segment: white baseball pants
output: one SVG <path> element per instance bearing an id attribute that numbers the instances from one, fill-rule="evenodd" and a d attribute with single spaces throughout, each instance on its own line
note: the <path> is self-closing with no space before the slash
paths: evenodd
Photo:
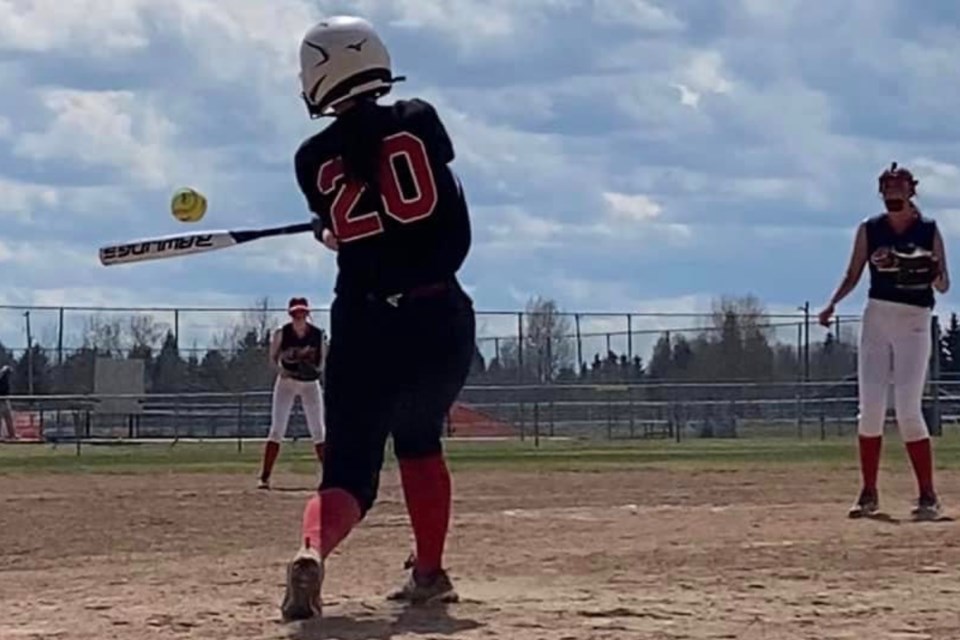
<path id="1" fill-rule="evenodd" d="M 272 404 L 272 421 L 267 440 L 281 444 L 286 434 L 295 399 L 299 397 L 307 425 L 314 444 L 319 444 L 325 442 L 325 431 L 324 406 L 321 387 L 319 381 L 302 381 L 278 375 L 273 389 Z"/>
<path id="2" fill-rule="evenodd" d="M 858 430 L 860 435 L 874 437 L 882 435 L 888 406 L 888 390 L 892 383 L 894 390 L 894 405 L 897 423 L 903 441 L 907 443 L 925 439 L 930 435 L 922 413 L 922 399 L 931 350 L 931 309 L 869 298 L 863 314 L 858 355 L 858 375 L 859 409 Z"/>

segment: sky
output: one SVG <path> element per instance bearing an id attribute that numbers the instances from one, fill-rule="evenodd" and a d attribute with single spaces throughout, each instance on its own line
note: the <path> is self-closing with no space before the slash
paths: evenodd
<path id="1" fill-rule="evenodd" d="M 201 256 L 106 268 L 97 262 L 97 247 L 111 242 L 191 230 L 267 226 L 309 219 L 293 176 L 293 155 L 300 142 L 327 123 L 309 119 L 299 96 L 297 53 L 303 32 L 324 16 L 354 13 L 372 20 L 391 50 L 395 73 L 408 77 L 392 96 L 425 98 L 435 105 L 453 140 L 472 215 L 474 245 L 461 275 L 479 310 L 519 310 L 534 294 L 554 299 L 563 310 L 617 312 L 616 327 L 626 312 L 688 313 L 707 310 L 716 296 L 754 294 L 772 311 L 792 313 L 807 300 L 818 309 L 842 277 L 857 222 L 880 211 L 875 178 L 894 159 L 916 173 L 921 208 L 939 221 L 949 249 L 960 230 L 960 5 L 950 0 L 844 0 L 725 0 L 350 0 L 0 0 L 0 304 L 243 307 L 265 296 L 276 306 L 301 293 L 321 308 L 331 300 L 336 258 L 308 236 L 266 240 Z M 185 226 L 168 213 L 171 194 L 184 185 L 205 193 L 210 205 L 203 222 Z M 0 313 L 0 338 L 23 330 L 22 311 Z M 859 314 L 866 283 L 839 310 Z M 217 325 L 222 315 L 195 317 L 197 326 Z M 953 309 L 952 292 L 938 308 Z"/>

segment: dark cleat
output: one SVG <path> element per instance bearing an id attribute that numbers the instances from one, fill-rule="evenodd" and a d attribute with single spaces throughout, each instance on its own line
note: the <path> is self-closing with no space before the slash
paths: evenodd
<path id="1" fill-rule="evenodd" d="M 425 605 L 441 603 L 446 604 L 459 602 L 459 597 L 446 571 L 440 570 L 428 576 L 422 576 L 417 574 L 416 570 L 412 570 L 409 578 L 402 588 L 388 596 L 388 600 L 400 602 L 407 602 L 414 605 Z"/>
<path id="2" fill-rule="evenodd" d="M 879 510 L 878 491 L 863 489 L 855 505 L 848 511 L 848 517 L 852 519 L 865 518 L 875 516 Z"/>

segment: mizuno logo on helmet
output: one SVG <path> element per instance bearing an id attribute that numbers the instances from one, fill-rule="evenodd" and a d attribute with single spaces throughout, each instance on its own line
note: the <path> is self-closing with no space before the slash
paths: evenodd
<path id="1" fill-rule="evenodd" d="M 318 62 L 314 64 L 315 67 L 320 66 L 328 62 L 330 58 L 329 55 L 325 49 L 319 45 L 306 41 L 304 44 L 312 49 L 319 52 L 322 56 L 322 59 Z"/>
<path id="2" fill-rule="evenodd" d="M 366 38 L 354 44 L 348 44 L 346 48 L 352 49 L 358 52 L 362 50 L 363 45 L 367 42 L 367 38 Z"/>

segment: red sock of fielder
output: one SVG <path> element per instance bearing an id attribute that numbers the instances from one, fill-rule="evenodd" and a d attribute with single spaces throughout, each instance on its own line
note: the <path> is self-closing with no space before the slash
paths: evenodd
<path id="1" fill-rule="evenodd" d="M 279 453 L 280 447 L 279 443 L 272 441 L 267 441 L 265 445 L 264 451 L 262 468 L 260 476 L 262 480 L 268 480 L 271 476 L 274 465 Z"/>
<path id="2" fill-rule="evenodd" d="M 871 437 L 861 435 L 859 438 L 859 450 L 862 476 L 863 480 L 863 488 L 869 491 L 876 491 L 882 446 L 882 436 Z"/>
<path id="3" fill-rule="evenodd" d="M 361 519 L 360 506 L 351 494 L 341 489 L 322 490 L 318 495 L 314 495 L 305 506 L 302 522 L 302 538 L 311 549 L 319 549 L 321 557 L 325 559 L 342 542 Z"/>
<path id="4" fill-rule="evenodd" d="M 451 506 L 451 479 L 443 454 L 427 458 L 399 461 L 403 491 L 416 542 L 416 559 L 415 572 L 420 575 L 429 575 L 443 569 L 443 553 L 449 525 Z"/>
<path id="5" fill-rule="evenodd" d="M 917 480 L 919 491 L 921 495 L 931 495 L 934 493 L 933 472 L 933 459 L 931 442 L 930 437 L 915 441 L 906 444 L 907 451 L 913 467 Z"/>

